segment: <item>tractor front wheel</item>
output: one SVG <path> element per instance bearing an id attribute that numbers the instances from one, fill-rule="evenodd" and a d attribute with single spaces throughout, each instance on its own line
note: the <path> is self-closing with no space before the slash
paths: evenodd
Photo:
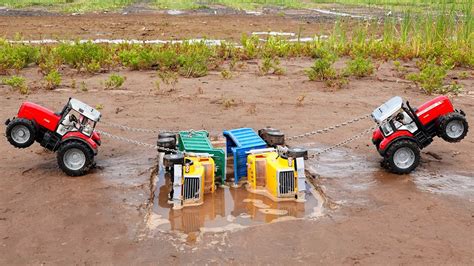
<path id="1" fill-rule="evenodd" d="M 57 159 L 59 167 L 69 176 L 80 176 L 85 175 L 88 171 L 94 164 L 94 154 L 92 150 L 84 143 L 80 141 L 68 141 L 60 145 L 57 154 Z"/>
<path id="2" fill-rule="evenodd" d="M 418 166 L 420 162 L 420 150 L 418 146 L 414 141 L 406 140 L 399 140 L 392 144 L 391 144 L 385 153 L 384 159 L 384 163 L 386 167 L 390 172 L 398 174 L 407 174 L 414 170 Z"/>
<path id="3" fill-rule="evenodd" d="M 35 127 L 31 121 L 27 119 L 19 118 L 14 118 L 7 126 L 6 131 L 6 135 L 7 139 L 14 147 L 19 148 L 26 148 L 32 145 L 35 140 L 35 136 L 36 132 Z"/>
<path id="4" fill-rule="evenodd" d="M 452 143 L 461 141 L 467 134 L 468 130 L 468 123 L 464 115 L 454 112 L 441 117 L 438 130 L 438 135 L 446 141 Z"/>

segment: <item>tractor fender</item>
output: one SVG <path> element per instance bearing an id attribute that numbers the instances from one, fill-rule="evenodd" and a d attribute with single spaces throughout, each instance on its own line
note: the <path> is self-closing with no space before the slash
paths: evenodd
<path id="1" fill-rule="evenodd" d="M 81 133 L 76 131 L 72 131 L 74 132 L 69 132 L 62 137 L 60 144 L 70 140 L 78 140 L 83 142 L 89 146 L 95 155 L 97 155 L 98 151 L 98 144 L 90 137 L 88 137 Z"/>
<path id="2" fill-rule="evenodd" d="M 378 147 L 378 151 L 382 156 L 392 143 L 393 144 L 397 140 L 405 139 L 413 141 L 416 143 L 416 140 L 411 132 L 405 130 L 401 130 L 394 133 L 388 137 L 384 138 L 380 143 Z"/>
<path id="3" fill-rule="evenodd" d="M 380 129 L 381 128 L 378 128 L 373 132 L 372 137 L 372 141 L 374 145 L 378 148 L 380 143 L 384 138 L 384 137 Z"/>

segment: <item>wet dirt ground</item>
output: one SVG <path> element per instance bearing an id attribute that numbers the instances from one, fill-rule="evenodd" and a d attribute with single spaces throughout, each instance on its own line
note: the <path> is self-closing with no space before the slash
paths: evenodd
<path id="1" fill-rule="evenodd" d="M 472 132 L 460 144 L 450 144 L 438 139 L 423 151 L 421 166 L 410 175 L 399 176 L 387 173 L 379 167 L 379 157 L 368 136 L 306 162 L 308 175 L 327 198 L 320 215 L 312 218 L 303 218 L 310 212 L 294 205 L 287 209 L 301 219 L 273 222 L 277 217 L 262 214 L 242 191 L 225 188 L 213 195 L 218 198 L 195 210 L 189 209 L 177 217 L 162 201 L 164 179 L 159 179 L 150 205 L 151 184 L 150 179 L 158 163 L 156 151 L 105 138 L 96 159 L 98 167 L 85 177 L 68 177 L 58 169 L 55 155 L 42 149 L 37 143 L 25 150 L 14 149 L 3 137 L 0 142 L 0 264 L 54 264 L 207 263 L 288 264 L 296 262 L 330 264 L 472 264 L 474 236 L 471 232 L 474 213 L 474 168 L 472 153 L 474 138 Z M 158 78 L 154 71 L 118 71 L 128 78 L 121 90 L 104 90 L 103 82 L 110 74 L 85 75 L 73 74 L 77 84 L 84 81 L 88 92 L 72 88 L 72 75 L 64 75 L 62 86 L 54 91 L 35 89 L 26 97 L 0 85 L 0 117 L 5 119 L 15 115 L 20 104 L 27 99 L 58 111 L 71 95 L 93 106 L 102 105 L 103 122 L 98 129 L 153 144 L 156 140 L 156 134 L 129 132 L 106 126 L 105 122 L 152 129 L 208 129 L 213 135 L 225 129 L 240 127 L 260 128 L 270 126 L 282 129 L 288 136 L 326 127 L 367 113 L 394 95 L 400 95 L 416 106 L 431 98 L 404 81 L 398 82 L 391 62 L 382 63 L 373 77 L 350 80 L 349 88 L 335 91 L 325 88 L 323 83 L 307 81 L 303 70 L 312 64 L 309 59 L 282 60 L 286 73 L 282 76 L 258 76 L 255 62 L 250 61 L 229 80 L 223 79 L 217 70 L 205 77 L 193 79 L 180 78 L 175 88 L 169 86 L 157 91 L 154 84 Z M 366 120 L 356 125 L 294 143 L 319 150 L 356 134 L 371 126 L 373 122 Z M 474 111 L 473 81 L 472 77 L 458 81 L 466 87 L 463 93 L 452 98 L 456 108 L 464 109 L 470 121 Z M 19 73 L 28 79 L 32 88 L 40 86 L 41 77 L 36 68 L 28 68 Z M 225 108 L 224 100 L 233 100 L 235 105 Z M 268 200 L 257 197 L 263 204 L 272 205 Z M 302 104 L 296 99 L 305 96 Z"/>
<path id="2" fill-rule="evenodd" d="M 349 10 L 343 6 L 324 5 L 321 9 L 288 10 L 276 9 L 266 9 L 258 11 L 257 15 L 240 10 L 236 10 L 223 7 L 216 7 L 187 11 L 180 11 L 176 14 L 170 11 L 160 11 L 141 8 L 137 10 L 132 6 L 121 11 L 101 14 L 73 14 L 51 13 L 41 9 L 20 10 L 0 9 L 0 36 L 11 40 L 19 35 L 26 40 L 51 39 L 64 39 L 68 40 L 83 39 L 107 39 L 168 40 L 202 38 L 219 39 L 231 41 L 239 41 L 242 35 L 268 31 L 285 32 L 291 32 L 304 37 L 312 37 L 326 34 L 332 30 L 337 19 L 346 20 L 352 18 L 341 14 L 354 15 L 354 22 L 367 17 L 368 8 L 353 8 Z M 384 10 L 372 9 L 370 19 L 384 16 Z M 326 11 L 338 13 L 327 15 Z"/>

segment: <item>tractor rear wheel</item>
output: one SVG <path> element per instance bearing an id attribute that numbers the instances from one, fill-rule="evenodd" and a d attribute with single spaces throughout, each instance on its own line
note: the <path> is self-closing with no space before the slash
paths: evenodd
<path id="1" fill-rule="evenodd" d="M 467 135 L 468 129 L 468 123 L 464 115 L 454 112 L 444 116 L 440 118 L 440 121 L 438 131 L 438 135 L 446 141 L 452 143 L 461 141 Z"/>
<path id="2" fill-rule="evenodd" d="M 420 150 L 417 144 L 413 141 L 407 140 L 405 139 L 396 141 L 392 144 L 388 148 L 385 153 L 384 160 L 388 170 L 393 173 L 400 174 L 407 174 L 414 170 L 418 166 L 420 162 Z"/>
<path id="3" fill-rule="evenodd" d="M 80 176 L 85 175 L 88 171 L 94 164 L 94 153 L 88 145 L 80 141 L 71 140 L 63 143 L 60 146 L 57 153 L 57 159 L 59 167 L 69 176 Z"/>
<path id="4" fill-rule="evenodd" d="M 33 122 L 27 119 L 19 118 L 14 118 L 8 125 L 6 129 L 6 135 L 7 139 L 14 147 L 19 148 L 26 148 L 30 146 L 34 143 L 35 139 L 36 131 L 35 127 L 33 124 Z"/>

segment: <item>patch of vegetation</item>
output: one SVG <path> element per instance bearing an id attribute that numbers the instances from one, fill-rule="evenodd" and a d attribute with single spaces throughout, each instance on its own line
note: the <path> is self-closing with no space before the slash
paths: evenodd
<path id="1" fill-rule="evenodd" d="M 232 77 L 232 72 L 229 70 L 225 69 L 221 71 L 221 74 L 222 78 L 227 79 L 231 79 Z"/>
<path id="2" fill-rule="evenodd" d="M 332 66 L 335 61 L 335 57 L 331 56 L 324 56 L 324 57 L 316 59 L 314 63 L 310 68 L 305 70 L 305 72 L 308 77 L 311 81 L 324 81 L 334 79 L 338 76 L 337 75 L 336 71 L 333 66 Z"/>
<path id="3" fill-rule="evenodd" d="M 314 65 L 306 71 L 309 79 L 325 81 L 329 87 L 341 87 L 347 83 L 332 66 L 336 58 L 355 58 L 348 63 L 346 74 L 359 77 L 369 75 L 374 71 L 374 65 L 370 60 L 383 61 L 393 60 L 395 68 L 401 75 L 405 75 L 406 69 L 398 62 L 403 61 L 432 62 L 436 65 L 445 66 L 449 69 L 455 67 L 474 68 L 474 33 L 473 0 L 466 0 L 460 7 L 452 8 L 451 3 L 461 3 L 456 0 L 445 4 L 425 3 L 434 8 L 426 11 L 429 15 L 420 14 L 417 10 L 406 9 L 400 18 L 387 16 L 382 22 L 373 20 L 353 22 L 338 21 L 328 39 L 319 38 L 308 42 L 291 42 L 283 37 L 271 36 L 263 41 L 256 36 L 242 36 L 240 45 L 223 42 L 217 45 L 208 45 L 204 42 L 190 42 L 159 44 L 98 44 L 90 42 L 82 42 L 41 45 L 22 44 L 0 40 L 0 73 L 7 73 L 20 70 L 32 64 L 38 65 L 44 76 L 66 65 L 82 72 L 104 72 L 123 66 L 134 70 L 155 69 L 162 72 L 178 74 L 189 78 L 205 76 L 211 70 L 220 68 L 225 62 L 229 63 L 230 69 L 243 68 L 248 64 L 244 60 L 259 59 L 259 74 L 284 74 L 279 62 L 283 58 L 307 57 L 316 59 Z M 421 85 L 424 78 L 420 77 L 416 82 Z M 420 73 L 426 68 L 419 65 Z M 282 6 L 287 1 L 281 0 Z M 266 1 L 270 4 L 277 1 Z M 263 0 L 260 4 L 266 5 Z"/>
<path id="4" fill-rule="evenodd" d="M 344 73 L 347 76 L 351 76 L 351 75 L 359 78 L 364 77 L 371 75 L 374 71 L 374 67 L 371 60 L 367 58 L 361 57 L 363 56 L 359 56 L 354 59 L 349 61 L 345 70 Z"/>
<path id="5" fill-rule="evenodd" d="M 27 85 L 26 84 L 26 79 L 23 77 L 14 75 L 8 78 L 4 78 L 2 79 L 2 83 L 9 86 L 15 90 L 17 90 L 22 94 L 27 94 L 29 93 L 29 89 Z"/>
<path id="6" fill-rule="evenodd" d="M 126 79 L 126 77 L 124 77 L 118 74 L 112 74 L 105 82 L 105 88 L 108 89 L 117 89 L 121 87 L 124 83 Z"/>
<path id="7" fill-rule="evenodd" d="M 20 44 L 12 44 L 5 40 L 0 40 L 0 73 L 5 73 L 11 69 L 16 70 L 20 70 L 24 68 L 31 63 L 36 62 L 39 54 L 39 49 L 33 46 Z"/>
<path id="8" fill-rule="evenodd" d="M 422 88 L 425 92 L 429 94 L 436 93 L 444 93 L 448 92 L 443 86 L 443 82 L 447 74 L 448 67 L 438 65 L 433 62 L 429 62 L 421 65 L 422 68 L 419 73 L 411 73 L 406 76 L 406 78 L 414 82 Z M 458 89 L 453 87 L 455 91 Z"/>
<path id="9" fill-rule="evenodd" d="M 179 64 L 180 65 L 179 70 L 179 74 L 185 77 L 190 78 L 201 77 L 207 75 L 208 71 L 208 58 L 205 57 L 207 56 L 197 54 L 194 54 L 190 55 L 183 55 L 178 58 Z"/>
<path id="10" fill-rule="evenodd" d="M 273 74 L 276 75 L 284 75 L 285 71 L 280 65 L 280 61 L 278 57 L 264 57 L 259 65 L 259 75 Z"/>
<path id="11" fill-rule="evenodd" d="M 47 7 L 51 10 L 55 11 L 59 11 L 71 13 L 76 12 L 105 11 L 110 11 L 119 9 L 132 4 L 135 0 L 0 0 L 0 6 L 5 6 L 13 8 L 21 8 L 37 6 L 42 6 Z"/>
<path id="12" fill-rule="evenodd" d="M 50 90 L 54 89 L 60 85 L 62 79 L 60 73 L 56 70 L 51 70 L 44 78 L 44 79 L 46 82 L 46 88 Z"/>
<path id="13" fill-rule="evenodd" d="M 113 56 L 115 53 L 115 47 L 107 45 L 98 45 L 93 43 L 89 41 L 90 42 L 77 42 L 73 44 L 69 44 L 65 43 L 61 44 L 57 47 L 57 53 L 65 63 L 78 70 L 92 73 L 99 72 L 103 68 L 108 68 L 112 65 L 113 61 Z"/>

